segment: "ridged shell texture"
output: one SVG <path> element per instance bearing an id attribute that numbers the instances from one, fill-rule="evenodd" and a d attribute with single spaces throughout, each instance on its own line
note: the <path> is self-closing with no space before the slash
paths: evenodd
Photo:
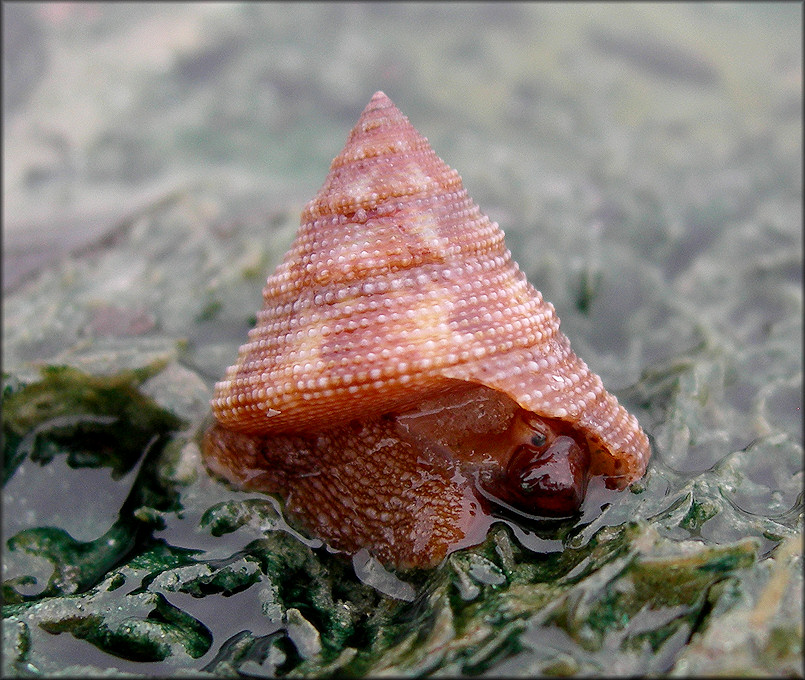
<path id="1" fill-rule="evenodd" d="M 503 232 L 481 212 L 468 195 L 457 172 L 447 166 L 384 93 L 375 93 L 332 165 L 323 187 L 304 209 L 298 234 L 291 248 L 263 289 L 264 306 L 236 362 L 217 385 L 212 405 L 215 416 L 224 427 L 247 433 L 315 432 L 358 418 L 402 410 L 463 380 L 503 391 L 527 411 L 573 423 L 587 438 L 593 454 L 592 473 L 609 475 L 620 487 L 644 474 L 649 455 L 648 440 L 635 419 L 604 389 L 600 379 L 572 351 L 552 306 L 528 283 L 505 246 Z"/>

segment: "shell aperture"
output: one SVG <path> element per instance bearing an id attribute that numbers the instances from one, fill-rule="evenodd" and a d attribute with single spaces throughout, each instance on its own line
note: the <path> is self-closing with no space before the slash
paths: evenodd
<path id="1" fill-rule="evenodd" d="M 482 540 L 490 520 L 489 497 L 532 514 L 564 515 L 579 507 L 589 478 L 601 474 L 610 487 L 623 488 L 644 473 L 650 453 L 646 434 L 571 349 L 552 306 L 528 283 L 506 248 L 502 231 L 482 213 L 467 194 L 457 173 L 443 162 L 385 94 L 377 92 L 363 112 L 317 195 L 305 207 L 296 240 L 263 289 L 264 305 L 236 361 L 216 387 L 212 405 L 217 424 L 205 435 L 205 460 L 211 469 L 240 487 L 283 494 L 290 514 L 334 547 L 351 553 L 366 547 L 383 561 L 406 567 L 432 565 L 450 551 Z"/>

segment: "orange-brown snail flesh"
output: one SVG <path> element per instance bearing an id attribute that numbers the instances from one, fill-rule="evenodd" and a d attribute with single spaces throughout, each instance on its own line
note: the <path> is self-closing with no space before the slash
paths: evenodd
<path id="1" fill-rule="evenodd" d="M 387 414 L 306 435 L 246 435 L 215 425 L 205 435 L 205 452 L 209 468 L 244 489 L 284 493 L 287 510 L 334 547 L 351 553 L 369 545 L 379 559 L 402 566 L 432 565 L 454 549 L 482 541 L 491 519 L 487 497 L 532 515 L 565 516 L 578 510 L 587 484 L 589 454 L 569 436 L 560 434 L 572 430 L 561 423 L 525 412 L 511 399 L 486 387 L 459 383 L 451 390 L 399 415 Z M 570 441 L 579 458 L 571 460 L 564 449 Z M 476 484 L 481 484 L 487 494 L 478 497 Z"/>
<path id="2" fill-rule="evenodd" d="M 650 453 L 646 434 L 571 349 L 552 307 L 526 280 L 504 245 L 503 232 L 470 200 L 457 173 L 445 164 L 384 94 L 375 93 L 317 195 L 306 205 L 295 242 L 264 288 L 264 306 L 237 359 L 217 386 L 212 404 L 217 423 L 205 434 L 204 451 L 209 469 L 243 488 L 284 494 L 288 512 L 333 547 L 350 553 L 366 547 L 382 561 L 404 567 L 430 566 L 457 548 L 482 541 L 490 522 L 490 508 L 497 505 L 529 515 L 567 516 L 579 509 L 589 477 L 601 475 L 610 488 L 623 488 L 644 473 Z"/>
<path id="3" fill-rule="evenodd" d="M 505 395 L 485 387 L 475 386 L 429 402 L 396 418 L 401 432 L 421 450 L 439 451 L 459 461 L 466 475 L 475 477 L 484 497 L 521 513 L 534 516 L 566 517 L 575 513 L 583 502 L 589 476 L 590 452 L 583 436 L 566 423 L 525 411 Z"/>

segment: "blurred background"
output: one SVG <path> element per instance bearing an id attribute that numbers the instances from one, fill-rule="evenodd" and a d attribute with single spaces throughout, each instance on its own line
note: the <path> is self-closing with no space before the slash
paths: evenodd
<path id="1" fill-rule="evenodd" d="M 598 225 L 609 239 L 624 236 L 649 257 L 658 246 L 681 267 L 704 238 L 701 218 L 721 209 L 740 216 L 759 182 L 788 182 L 795 192 L 801 176 L 801 6 L 797 3 L 638 4 L 534 3 L 47 3 L 7 3 L 3 5 L 4 228 L 4 289 L 16 286 L 24 275 L 89 242 L 172 191 L 203 181 L 218 193 L 251 195 L 261 209 L 297 208 L 315 193 L 348 131 L 375 90 L 384 89 L 447 162 L 461 172 L 471 197 L 507 231 L 567 232 L 570 224 Z M 746 178 L 737 167 L 751 156 L 763 158 L 763 177 Z M 634 234 L 623 222 L 640 221 Z"/>
<path id="2" fill-rule="evenodd" d="M 239 555 L 241 534 L 214 540 L 199 530 L 199 519 L 217 499 L 240 497 L 205 475 L 191 436 L 209 414 L 211 391 L 255 322 L 263 284 L 292 242 L 304 203 L 313 197 L 373 92 L 383 90 L 462 178 L 471 197 L 504 231 L 515 260 L 556 309 L 574 349 L 638 418 L 653 441 L 648 475 L 583 531 L 639 520 L 673 543 L 684 564 L 690 550 L 743 544 L 759 560 L 742 574 L 735 609 L 701 596 L 702 617 L 715 617 L 705 638 L 680 638 L 652 658 L 635 646 L 632 659 L 605 646 L 591 663 L 586 632 L 568 647 L 585 672 L 708 674 L 798 674 L 802 658 L 802 569 L 792 558 L 765 587 L 777 546 L 788 540 L 783 555 L 802 554 L 802 3 L 61 3 L 5 2 L 3 16 L 3 369 L 10 393 L 41 380 L 39 366 L 69 366 L 96 378 L 130 369 L 159 370 L 140 391 L 190 425 L 171 442 L 181 454 L 182 483 L 175 492 L 184 514 L 161 513 L 164 527 L 146 531 L 178 549 L 215 546 L 216 554 Z M 64 593 L 85 567 L 24 538 L 53 530 L 103 546 L 132 481 L 55 458 L 36 461 L 23 446 L 3 492 L 4 582 L 36 599 L 53 574 L 65 574 Z M 148 668 L 157 674 L 203 667 L 245 626 L 264 631 L 267 622 L 252 588 L 240 597 L 180 598 L 157 578 L 148 591 L 177 603 L 214 631 L 215 643 Z M 84 676 L 87 670 L 66 663 L 109 665 L 111 657 L 81 640 L 45 633 L 46 607 L 9 633 L 8 668 Z M 44 427 L 63 428 L 63 413 L 82 419 L 68 389 L 55 390 L 52 405 L 59 417 L 34 427 L 48 406 L 18 390 L 19 441 L 31 446 Z M 621 583 L 603 587 L 595 570 L 570 599 L 587 603 L 590 592 L 633 592 Z M 550 667 L 516 657 L 507 670 L 535 677 Z M 65 603 L 64 626 L 81 626 L 72 594 Z M 533 629 L 533 650 L 542 650 L 553 629 Z M 680 613 L 650 602 L 645 610 L 670 620 Z M 121 588 L 103 618 L 130 600 Z M 118 660 L 115 667 L 141 674 L 144 666 Z M 143 625 L 153 623 L 149 608 L 131 615 Z M 130 556 L 123 548 L 109 563 L 125 565 Z M 127 636 L 111 653 L 128 658 Z"/>

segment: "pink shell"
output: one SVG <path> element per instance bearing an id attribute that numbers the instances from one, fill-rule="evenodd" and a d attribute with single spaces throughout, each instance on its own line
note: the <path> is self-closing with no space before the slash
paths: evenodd
<path id="1" fill-rule="evenodd" d="M 552 306 L 526 280 L 505 245 L 503 232 L 471 201 L 457 172 L 447 166 L 384 93 L 377 91 L 365 109 L 317 195 L 305 207 L 295 242 L 264 288 L 264 306 L 235 363 L 217 385 L 212 403 L 215 418 L 227 429 L 253 434 L 318 432 L 353 420 L 400 412 L 463 381 L 483 385 L 504 393 L 529 412 L 569 422 L 586 437 L 591 453 L 591 473 L 603 475 L 620 488 L 643 475 L 650 455 L 649 441 L 635 419 L 604 388 L 601 381 L 571 349 Z"/>

